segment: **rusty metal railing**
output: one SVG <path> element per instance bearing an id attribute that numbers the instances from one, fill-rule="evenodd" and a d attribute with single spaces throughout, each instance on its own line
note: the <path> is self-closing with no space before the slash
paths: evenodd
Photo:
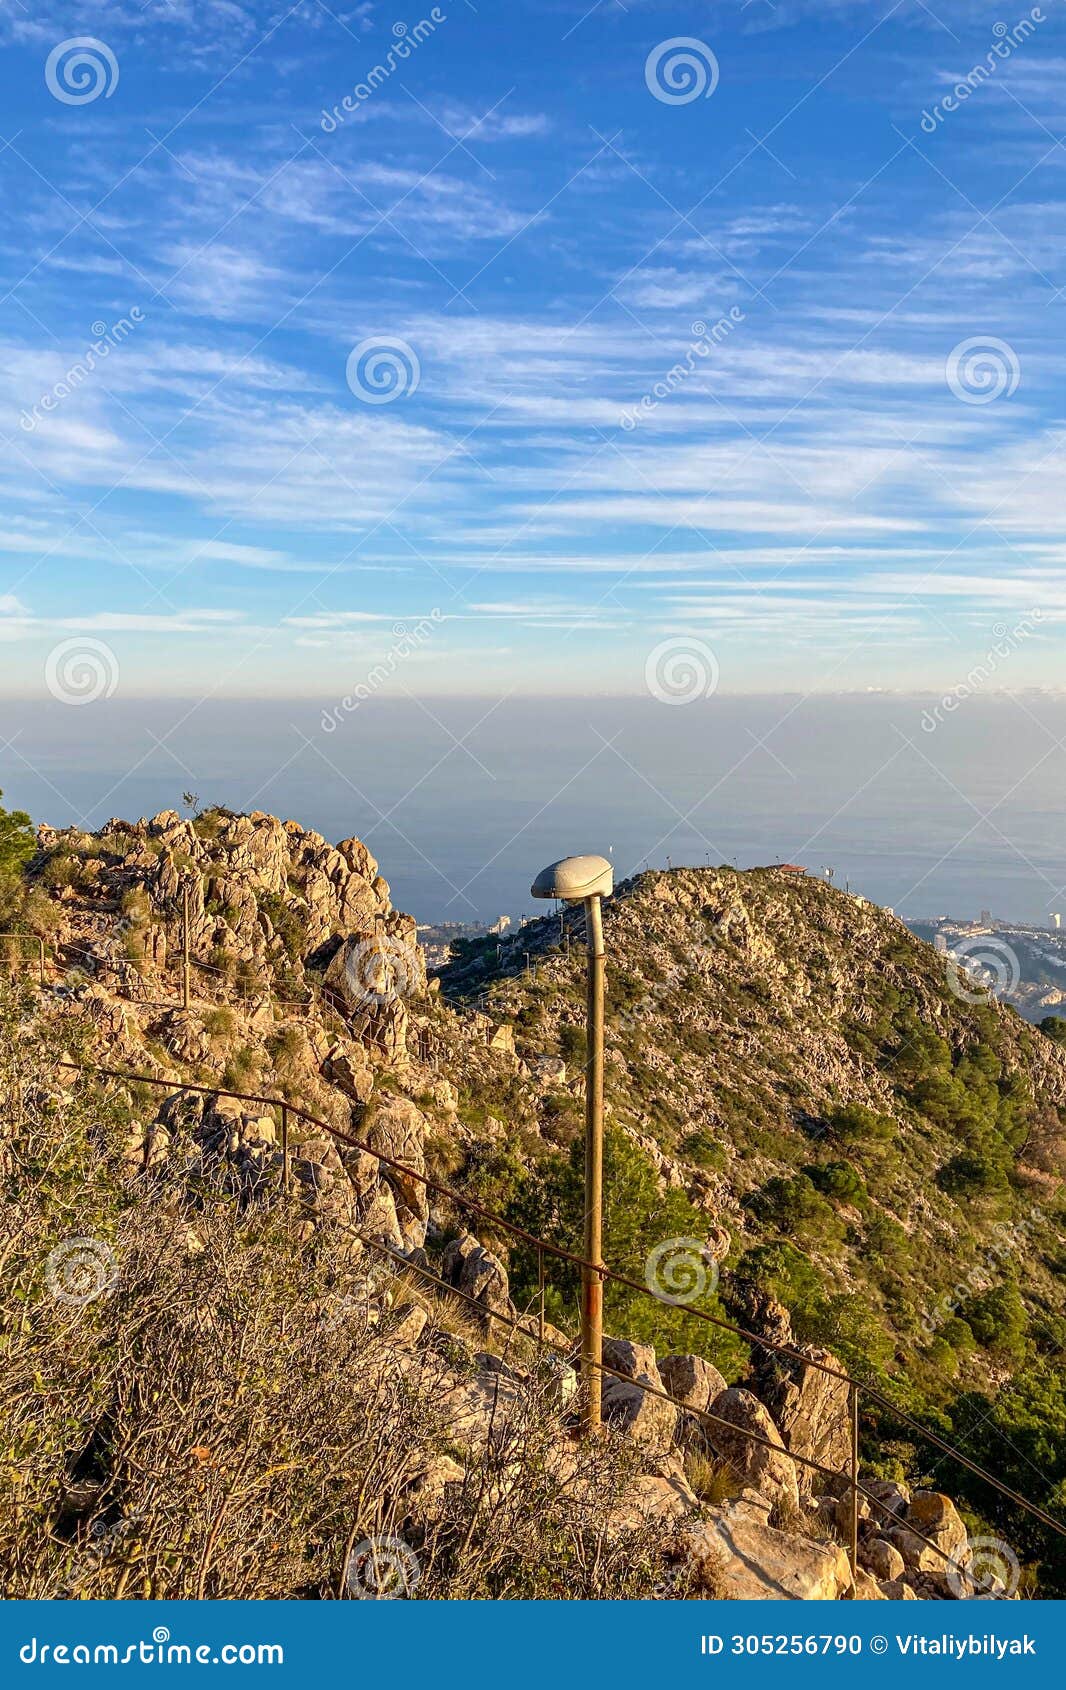
<path id="1" fill-rule="evenodd" d="M 861 1482 L 859 1443 L 861 1392 L 1048 1528 L 1066 1538 L 1066 1525 L 1020 1494 L 903 1411 L 877 1389 L 795 1347 L 759 1335 L 695 1306 L 686 1305 L 686 1312 L 740 1338 L 759 1349 L 787 1357 L 848 1385 L 849 1461 L 846 1472 L 825 1465 L 703 1409 L 695 1409 L 649 1383 L 632 1379 L 603 1362 L 600 1370 L 709 1424 L 727 1427 L 733 1436 L 778 1451 L 796 1464 L 846 1485 L 850 1501 L 847 1548 L 854 1592 L 857 1586 L 859 1497 L 863 1497 L 885 1517 L 899 1522 L 895 1513 Z M 535 1250 L 537 1259 L 538 1301 L 537 1333 L 540 1346 L 562 1355 L 568 1354 L 545 1340 L 545 1255 L 579 1268 L 591 1266 L 582 1257 L 548 1240 L 542 1239 L 489 1210 L 485 1205 L 279 1097 L 238 1092 L 220 1086 L 140 1074 L 99 1064 L 80 1064 L 64 1060 L 55 1066 L 81 1073 L 89 1072 L 127 1084 L 139 1084 L 172 1093 L 191 1092 L 204 1096 L 223 1096 L 280 1112 L 283 1193 L 291 1191 L 291 1120 L 292 1116 L 399 1173 Z M 352 1225 L 351 1229 L 365 1244 L 393 1259 L 402 1269 L 434 1282 L 443 1292 L 472 1304 L 480 1316 L 525 1331 L 520 1321 L 487 1308 L 383 1241 Z M 602 1278 L 660 1303 L 663 1299 L 646 1285 L 606 1266 L 595 1268 Z M 968 1569 L 911 1523 L 904 1527 L 965 1579 Z"/>

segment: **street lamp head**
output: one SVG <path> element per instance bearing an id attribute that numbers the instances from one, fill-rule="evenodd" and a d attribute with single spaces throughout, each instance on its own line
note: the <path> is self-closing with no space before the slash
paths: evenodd
<path id="1" fill-rule="evenodd" d="M 613 889 L 613 867 L 608 859 L 597 855 L 579 855 L 562 859 L 548 866 L 539 873 L 531 888 L 532 896 L 541 899 L 556 899 L 566 901 L 581 901 L 592 897 L 609 895 Z"/>

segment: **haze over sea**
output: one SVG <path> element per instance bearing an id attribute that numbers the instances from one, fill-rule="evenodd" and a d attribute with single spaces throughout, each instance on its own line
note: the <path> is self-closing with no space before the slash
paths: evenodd
<path id="1" fill-rule="evenodd" d="M 1066 858 L 1061 823 L 1066 790 L 1066 698 L 1038 691 L 970 697 L 935 717 L 936 699 L 896 694 L 717 696 L 677 708 L 650 698 L 373 698 L 323 728 L 324 700 L 96 700 L 88 710 L 16 699 L 2 703 L 5 801 L 55 825 L 99 825 L 113 814 L 130 819 L 180 805 L 184 790 L 237 809 L 261 808 L 316 828 L 333 840 L 356 833 L 378 857 L 397 904 L 423 921 L 488 919 L 531 910 L 529 880 L 544 863 L 567 852 L 611 849 L 619 878 L 646 865 L 797 862 L 817 873 L 832 865 L 837 880 L 906 916 L 993 914 L 1047 924 L 1051 910 L 1066 910 Z"/>

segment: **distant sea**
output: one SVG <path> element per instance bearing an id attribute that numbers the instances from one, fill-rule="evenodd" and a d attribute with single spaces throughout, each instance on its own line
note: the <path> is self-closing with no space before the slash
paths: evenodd
<path id="1" fill-rule="evenodd" d="M 28 809 L 36 820 L 97 826 L 112 815 L 132 819 L 181 804 L 183 791 L 239 809 L 260 808 L 293 818 L 333 839 L 358 834 L 376 855 L 398 905 L 425 921 L 482 919 L 532 912 L 528 883 L 543 864 L 570 852 L 611 852 L 619 878 L 647 865 L 797 862 L 910 917 L 991 912 L 1007 920 L 1042 922 L 1066 906 L 1066 701 L 1056 694 L 973 696 L 946 712 L 932 699 L 894 695 L 718 697 L 681 706 L 634 698 L 370 700 L 322 725 L 328 701 L 101 700 L 81 706 L 0 700 L 0 780 L 6 805 Z"/>

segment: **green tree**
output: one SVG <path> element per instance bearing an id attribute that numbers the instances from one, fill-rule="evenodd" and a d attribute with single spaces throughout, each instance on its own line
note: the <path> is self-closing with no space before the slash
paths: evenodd
<path id="1" fill-rule="evenodd" d="M 23 866 L 36 849 L 36 837 L 31 818 L 27 812 L 19 810 L 9 811 L 0 806 L 0 876 L 7 877 L 20 872 Z M 0 799 L 4 794 L 0 790 Z"/>
<path id="2" fill-rule="evenodd" d="M 747 1361 L 747 1345 L 693 1311 L 724 1319 L 724 1308 L 716 1292 L 717 1266 L 703 1244 L 707 1234 L 707 1218 L 679 1189 L 661 1189 L 656 1169 L 647 1154 L 618 1126 L 607 1127 L 604 1146 L 604 1259 L 613 1270 L 660 1293 L 652 1296 L 609 1280 L 605 1287 L 605 1328 L 612 1334 L 654 1344 L 660 1355 L 672 1352 L 694 1353 L 712 1361 L 731 1379 L 739 1375 Z M 506 1216 L 536 1235 L 554 1240 L 579 1255 L 583 1244 L 583 1140 L 577 1140 L 567 1157 L 553 1155 L 531 1171 Z M 573 1327 L 581 1277 L 575 1265 L 547 1257 L 549 1314 L 565 1327 Z M 536 1287 L 536 1250 L 521 1246 L 511 1254 L 512 1285 L 518 1302 L 531 1301 Z"/>

